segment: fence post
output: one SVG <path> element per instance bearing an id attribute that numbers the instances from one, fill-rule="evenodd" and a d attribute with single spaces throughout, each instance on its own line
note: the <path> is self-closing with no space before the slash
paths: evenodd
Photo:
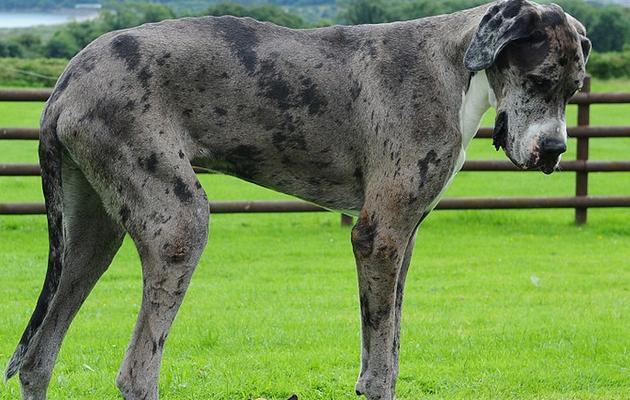
<path id="1" fill-rule="evenodd" d="M 576 196 L 588 196 L 588 171 L 585 170 L 576 172 Z M 577 139 L 577 161 L 587 161 L 589 157 L 589 137 L 581 137 Z M 588 126 L 590 122 L 590 103 L 578 104 L 578 126 Z M 587 207 L 577 207 L 575 210 L 575 221 L 577 225 L 582 225 L 587 223 Z M 591 93 L 591 76 L 586 76 L 584 80 L 582 91 L 584 93 Z"/>

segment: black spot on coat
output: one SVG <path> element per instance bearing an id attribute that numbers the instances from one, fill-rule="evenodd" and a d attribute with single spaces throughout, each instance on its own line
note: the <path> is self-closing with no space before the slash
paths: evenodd
<path id="1" fill-rule="evenodd" d="M 130 215 L 130 208 L 125 205 L 126 206 L 122 206 L 119 212 L 120 217 L 123 224 L 126 223 Z"/>
<path id="2" fill-rule="evenodd" d="M 257 55 L 255 49 L 258 44 L 258 38 L 254 29 L 246 25 L 245 20 L 232 17 L 222 17 L 215 20 L 215 24 L 220 31 L 224 39 L 235 54 L 241 63 L 250 74 L 255 71 L 257 62 Z"/>
<path id="3" fill-rule="evenodd" d="M 308 107 L 309 114 L 313 115 L 320 114 L 326 106 L 327 106 L 328 102 L 324 96 L 317 90 L 317 85 L 313 83 L 311 78 L 304 78 L 302 81 L 303 87 L 300 96 L 301 101 L 304 106 Z"/>
<path id="4" fill-rule="evenodd" d="M 275 67 L 275 64 L 273 60 L 266 60 L 261 63 L 261 66 L 259 71 L 260 77 L 258 83 L 262 96 L 274 101 L 280 109 L 285 111 L 290 108 L 290 100 L 291 90 L 289 84 L 283 79 L 281 77 Z"/>
<path id="5" fill-rule="evenodd" d="M 193 194 L 187 184 L 179 177 L 175 178 L 174 191 L 175 194 L 182 203 L 186 203 L 192 201 Z"/>
<path id="6" fill-rule="evenodd" d="M 437 154 L 434 150 L 430 150 L 424 158 L 419 160 L 418 162 L 419 176 L 420 180 L 419 184 L 421 189 L 427 181 L 430 165 L 436 165 L 440 161 Z"/>
<path id="7" fill-rule="evenodd" d="M 137 67 L 141 58 L 140 53 L 140 47 L 138 39 L 129 34 L 124 33 L 117 36 L 112 40 L 111 45 L 114 55 L 123 60 L 129 70 L 135 70 Z"/>
<path id="8" fill-rule="evenodd" d="M 158 163 L 157 155 L 154 153 L 153 152 L 147 160 L 146 163 L 147 170 L 152 173 L 154 173 L 156 170 Z"/>
<path id="9" fill-rule="evenodd" d="M 143 88 L 146 89 L 149 87 L 149 81 L 152 77 L 153 75 L 148 66 L 146 65 L 145 65 L 138 74 L 138 78 Z"/>
<path id="10" fill-rule="evenodd" d="M 374 240 L 377 228 L 377 223 L 368 216 L 366 212 L 362 212 L 357 222 L 352 231 L 352 244 L 355 253 L 363 257 L 367 257 L 373 252 Z"/>

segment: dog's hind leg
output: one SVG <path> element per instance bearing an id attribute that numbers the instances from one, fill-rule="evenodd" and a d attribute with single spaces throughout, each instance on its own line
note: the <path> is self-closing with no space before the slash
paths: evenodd
<path id="1" fill-rule="evenodd" d="M 117 378 L 117 384 L 126 400 L 139 399 L 154 400 L 158 398 L 158 383 L 163 347 L 172 323 L 181 304 L 193 272 L 200 258 L 207 240 L 209 216 L 209 210 L 207 200 L 190 166 L 188 166 L 184 176 L 182 168 L 171 178 L 161 182 L 172 190 L 167 190 L 160 185 L 160 190 L 145 193 L 147 196 L 130 206 L 126 223 L 138 249 L 141 258 L 143 271 L 143 294 L 141 307 L 134 333 Z"/>
<path id="2" fill-rule="evenodd" d="M 209 207 L 207 199 L 186 155 L 186 148 L 181 136 L 164 116 L 147 116 L 142 121 L 138 118 L 118 119 L 128 115 L 122 114 L 103 119 L 97 118 L 84 122 L 72 116 L 63 130 L 62 140 L 68 152 L 101 198 L 106 209 L 131 236 L 141 259 L 143 275 L 143 292 L 140 312 L 132 338 L 116 380 L 117 385 L 126 399 L 155 400 L 158 396 L 158 382 L 163 346 L 172 323 L 182 301 L 194 269 L 206 244 L 209 220 Z"/>
<path id="3" fill-rule="evenodd" d="M 110 203 L 108 209 L 117 215 L 136 245 L 142 263 L 143 279 L 143 292 L 141 306 L 134 332 L 116 380 L 117 386 L 127 400 L 136 399 L 153 400 L 158 398 L 158 381 L 163 349 L 169 330 L 183 299 L 193 272 L 200 258 L 207 241 L 209 218 L 209 205 L 204 192 L 181 146 L 174 137 L 165 134 L 156 140 L 174 140 L 171 144 L 152 142 L 148 138 L 140 143 L 131 141 L 110 146 L 105 154 L 92 144 L 85 162 L 89 164 L 90 176 L 103 191 L 109 193 Z"/>
<path id="4" fill-rule="evenodd" d="M 64 248 L 61 272 L 56 292 L 48 306 L 43 321 L 31 339 L 19 369 L 23 398 L 31 400 L 45 399 L 53 367 L 63 339 L 73 318 L 97 281 L 109 266 L 122 241 L 124 234 L 123 228 L 107 214 L 99 197 L 76 166 L 64 155 L 62 163 L 63 220 L 64 228 Z"/>

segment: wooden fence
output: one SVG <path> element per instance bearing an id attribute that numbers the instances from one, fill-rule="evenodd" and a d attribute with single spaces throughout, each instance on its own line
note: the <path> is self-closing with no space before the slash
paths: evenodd
<path id="1" fill-rule="evenodd" d="M 443 199 L 435 208 L 445 210 L 481 209 L 575 208 L 577 225 L 587 223 L 587 208 L 604 207 L 630 207 L 630 196 L 588 196 L 588 177 L 590 172 L 630 172 L 630 161 L 589 161 L 589 138 L 630 138 L 630 126 L 616 127 L 590 127 L 590 104 L 613 104 L 630 103 L 630 93 L 590 93 L 590 78 L 587 78 L 582 91 L 571 99 L 570 103 L 578 106 L 578 126 L 569 128 L 568 133 L 569 137 L 577 138 L 577 155 L 576 160 L 561 161 L 560 168 L 565 173 L 570 171 L 576 173 L 575 196 L 569 197 L 534 197 L 450 198 Z M 210 202 L 210 210 L 214 213 L 321 212 L 326 210 L 309 203 L 298 201 L 243 201 L 239 202 Z M 46 101 L 52 90 L 0 90 L 0 101 Z M 464 164 L 463 171 L 519 171 L 510 161 L 472 160 Z M 40 176 L 39 165 L 23 164 L 0 164 L 0 176 Z M 0 204 L 0 214 L 41 214 L 45 212 L 43 204 L 32 203 Z M 38 140 L 38 130 L 21 128 L 0 128 L 0 140 Z M 481 128 L 475 139 L 488 139 L 492 137 L 492 128 Z M 352 222 L 351 218 L 343 217 L 341 222 L 346 223 Z M 206 171 L 196 171 L 201 174 Z"/>

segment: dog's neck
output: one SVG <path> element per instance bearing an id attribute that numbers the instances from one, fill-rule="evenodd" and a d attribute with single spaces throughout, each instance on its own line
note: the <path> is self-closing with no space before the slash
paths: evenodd
<path id="1" fill-rule="evenodd" d="M 462 148 L 466 149 L 479 128 L 481 119 L 488 109 L 496 106 L 496 96 L 488 81 L 486 71 L 471 73 L 464 65 L 464 56 L 478 28 L 480 22 L 487 10 L 493 4 L 487 4 L 479 7 L 446 16 L 450 20 L 448 25 L 457 27 L 452 35 L 443 35 L 443 50 L 446 57 L 452 65 L 453 69 L 458 76 L 459 87 L 457 89 L 462 96 L 459 111 L 459 126 L 462 137 Z"/>
<path id="2" fill-rule="evenodd" d="M 462 91 L 462 101 L 459 113 L 459 125 L 462 138 L 462 147 L 466 149 L 475 135 L 480 125 L 481 120 L 486 111 L 492 106 L 496 106 L 496 98 L 493 91 L 490 86 L 485 71 L 480 71 L 471 77 L 467 90 Z"/>

